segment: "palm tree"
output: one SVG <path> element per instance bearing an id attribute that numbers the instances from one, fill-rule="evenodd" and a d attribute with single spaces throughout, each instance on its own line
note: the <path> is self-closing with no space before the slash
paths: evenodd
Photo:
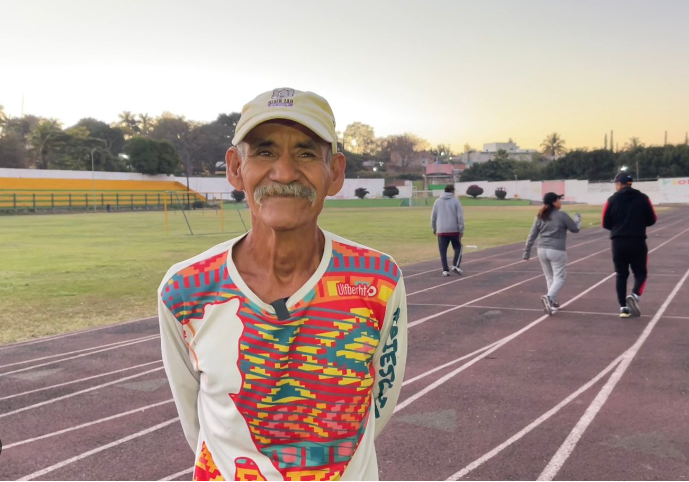
<path id="1" fill-rule="evenodd" d="M 142 136 L 147 137 L 149 136 L 153 128 L 153 119 L 147 114 L 139 114 L 140 132 Z"/>
<path id="2" fill-rule="evenodd" d="M 48 169 L 49 165 L 49 153 L 56 143 L 59 143 L 62 132 L 60 122 L 55 119 L 43 119 L 31 133 L 29 137 L 29 142 L 35 151 L 36 155 L 35 163 L 37 168 Z"/>
<path id="3" fill-rule="evenodd" d="M 629 150 L 633 150 L 637 148 L 642 147 L 645 145 L 639 141 L 641 140 L 637 137 L 630 137 L 629 142 L 625 144 L 625 149 Z"/>
<path id="4" fill-rule="evenodd" d="M 550 158 L 554 159 L 563 155 L 566 151 L 565 142 L 558 133 L 554 132 L 554 133 L 548 135 L 545 139 L 541 144 L 542 152 L 545 156 L 549 156 Z"/>
<path id="5" fill-rule="evenodd" d="M 9 123 L 10 118 L 8 114 L 5 113 L 4 108 L 1 104 L 0 107 L 0 137 L 4 133 Z"/>
<path id="6" fill-rule="evenodd" d="M 135 118 L 137 117 L 130 112 L 132 111 L 124 111 L 118 115 L 119 119 L 118 124 L 124 132 L 126 137 L 131 137 L 140 132 L 139 125 L 138 127 L 139 121 Z"/>

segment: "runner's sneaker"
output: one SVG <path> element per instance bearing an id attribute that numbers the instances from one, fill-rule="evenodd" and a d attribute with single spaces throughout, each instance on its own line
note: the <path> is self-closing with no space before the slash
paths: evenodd
<path id="1" fill-rule="evenodd" d="M 454 266 L 451 269 L 452 271 L 457 273 L 459 275 L 463 275 L 463 271 L 458 267 Z"/>
<path id="2" fill-rule="evenodd" d="M 620 318 L 629 318 L 631 317 L 631 313 L 628 307 L 625 306 L 620 308 Z"/>
<path id="3" fill-rule="evenodd" d="M 443 277 L 447 277 L 451 275 L 450 274 L 448 271 L 443 271 L 442 274 Z"/>
<path id="4" fill-rule="evenodd" d="M 551 301 L 551 306 L 554 308 L 559 309 L 560 307 L 560 305 L 558 301 Z"/>
<path id="5" fill-rule="evenodd" d="M 547 295 L 541 297 L 542 302 L 544 306 L 544 310 L 548 315 L 552 315 L 553 314 L 553 310 L 550 299 Z"/>
<path id="6" fill-rule="evenodd" d="M 638 302 L 639 302 L 639 297 L 634 294 L 630 294 L 626 299 L 627 305 L 633 317 L 640 317 L 641 315 Z"/>

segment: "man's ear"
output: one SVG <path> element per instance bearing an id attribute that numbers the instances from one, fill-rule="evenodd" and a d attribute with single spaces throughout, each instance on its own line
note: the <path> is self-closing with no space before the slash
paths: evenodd
<path id="1" fill-rule="evenodd" d="M 241 191 L 245 190 L 244 184 L 241 173 L 241 157 L 237 147 L 234 146 L 229 148 L 226 154 L 226 174 L 228 182 L 237 190 Z"/>
<path id="2" fill-rule="evenodd" d="M 344 184 L 345 176 L 346 159 L 343 153 L 339 152 L 332 155 L 329 167 L 330 168 L 331 180 L 327 195 L 329 196 L 333 196 L 340 192 Z"/>

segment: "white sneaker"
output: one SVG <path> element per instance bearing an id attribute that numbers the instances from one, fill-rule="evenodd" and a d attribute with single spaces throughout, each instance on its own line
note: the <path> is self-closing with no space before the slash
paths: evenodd
<path id="1" fill-rule="evenodd" d="M 553 315 L 553 311 L 550 300 L 547 295 L 541 297 L 541 300 L 543 304 L 544 308 L 544 312 L 549 315 Z"/>
<path id="2" fill-rule="evenodd" d="M 463 275 L 463 271 L 458 267 L 454 266 L 451 269 L 452 271 L 457 273 L 459 275 Z"/>
<path id="3" fill-rule="evenodd" d="M 443 277 L 449 277 L 450 275 L 451 274 L 447 271 L 443 271 L 442 274 Z"/>
<path id="4" fill-rule="evenodd" d="M 636 294 L 632 294 L 626 297 L 627 305 L 633 317 L 640 317 L 641 315 L 639 305 L 639 298 Z"/>

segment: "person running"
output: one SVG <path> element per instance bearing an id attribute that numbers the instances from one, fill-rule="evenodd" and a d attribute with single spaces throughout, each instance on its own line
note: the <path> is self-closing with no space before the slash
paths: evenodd
<path id="1" fill-rule="evenodd" d="M 657 216 L 649 197 L 641 192 L 632 188 L 633 178 L 628 173 L 620 172 L 614 180 L 616 193 L 607 200 L 602 213 L 602 227 L 610 232 L 613 259 L 616 275 L 616 289 L 621 318 L 637 317 L 641 315 L 639 305 L 640 298 L 643 293 L 648 275 L 647 264 L 648 248 L 646 242 L 646 229 L 656 223 Z M 630 266 L 634 276 L 634 284 L 631 295 L 627 296 L 627 285 Z"/>
<path id="2" fill-rule="evenodd" d="M 557 312 L 560 306 L 558 296 L 564 285 L 566 274 L 567 257 L 566 248 L 566 239 L 568 230 L 576 234 L 581 228 L 581 218 L 579 213 L 575 214 L 574 220 L 566 213 L 561 210 L 561 200 L 563 196 L 549 191 L 543 198 L 543 206 L 539 211 L 526 243 L 523 259 L 528 261 L 531 256 L 531 250 L 536 238 L 539 238 L 538 247 L 538 256 L 546 278 L 548 293 L 541 298 L 546 313 L 551 315 Z"/>
<path id="3" fill-rule="evenodd" d="M 443 195 L 435 201 L 432 212 L 431 223 L 433 233 L 437 236 L 442 267 L 443 271 L 442 276 L 446 277 L 450 275 L 450 270 L 460 275 L 464 273 L 460 268 L 462 258 L 463 248 L 461 241 L 464 230 L 464 218 L 462 206 L 460 202 L 454 195 L 455 189 L 454 185 L 450 184 L 445 187 Z M 448 267 L 447 255 L 447 251 L 450 244 L 452 244 L 454 254 L 452 267 Z"/>

